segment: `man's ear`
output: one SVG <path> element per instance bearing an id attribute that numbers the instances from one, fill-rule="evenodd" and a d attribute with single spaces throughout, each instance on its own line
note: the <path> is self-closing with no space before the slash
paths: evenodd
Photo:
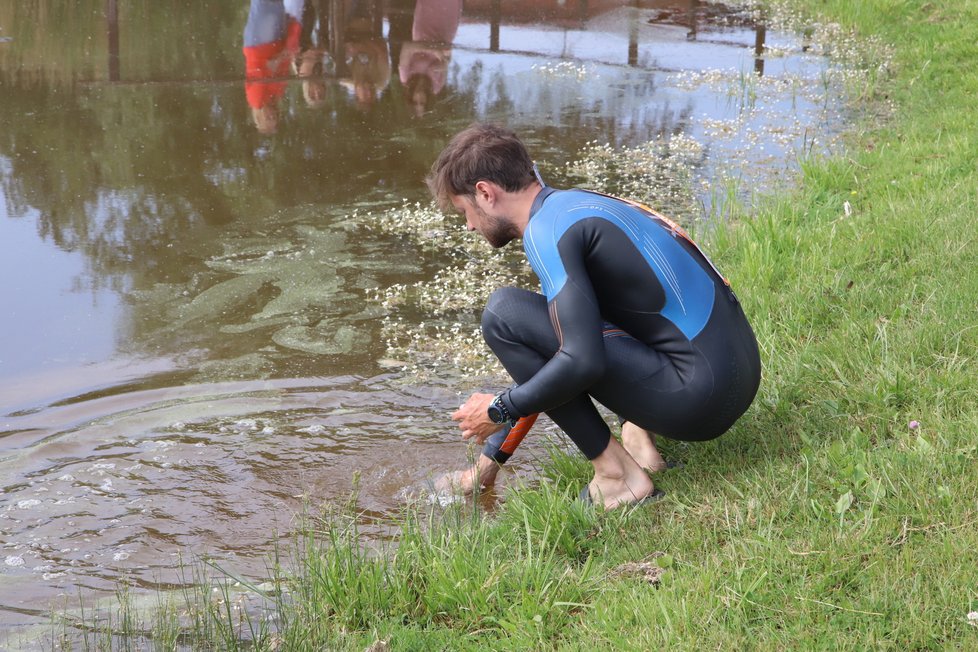
<path id="1" fill-rule="evenodd" d="M 480 197 L 491 206 L 494 204 L 498 196 L 498 187 L 493 183 L 485 180 L 481 180 L 475 183 L 475 187 L 476 197 Z"/>

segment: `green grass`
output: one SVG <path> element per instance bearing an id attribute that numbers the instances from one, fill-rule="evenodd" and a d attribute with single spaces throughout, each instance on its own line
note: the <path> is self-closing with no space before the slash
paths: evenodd
<path id="1" fill-rule="evenodd" d="M 761 392 L 752 410 L 719 441 L 669 450 L 687 460 L 686 468 L 662 473 L 658 483 L 670 493 L 665 502 L 635 510 L 595 514 L 571 500 L 589 473 L 585 462 L 554 453 L 538 486 L 511 491 L 500 510 L 491 516 L 463 506 L 432 522 L 420 511 L 407 512 L 396 548 L 364 551 L 354 520 L 335 514 L 312 525 L 278 604 L 280 632 L 253 636 L 259 649 L 364 649 L 379 639 L 395 650 L 654 649 L 931 650 L 978 649 L 978 628 L 966 616 L 978 608 L 978 427 L 976 355 L 978 348 L 978 228 L 978 0 L 824 0 L 818 10 L 862 36 L 878 36 L 897 48 L 891 72 L 860 91 L 866 115 L 854 128 L 844 157 L 804 161 L 801 182 L 792 194 L 767 198 L 705 244 L 735 286 L 756 329 L 765 365 Z M 192 647 L 222 649 L 238 646 L 228 627 L 200 624 Z M 666 569 L 657 585 L 618 570 L 621 564 L 643 560 Z M 872 109 L 887 100 L 896 104 L 891 118 L 876 120 Z M 176 640 L 172 620 L 160 620 L 168 644 Z M 233 618 L 210 609 L 207 619 Z"/>

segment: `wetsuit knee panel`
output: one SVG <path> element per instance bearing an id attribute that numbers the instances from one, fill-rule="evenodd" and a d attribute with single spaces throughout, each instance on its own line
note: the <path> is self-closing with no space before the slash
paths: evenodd
<path id="1" fill-rule="evenodd" d="M 522 289 L 513 287 L 501 287 L 492 292 L 483 311 L 481 323 L 484 338 L 489 342 L 493 337 L 504 336 L 508 333 L 512 333 L 519 325 L 523 324 L 528 316 L 534 315 L 549 322 L 547 315 L 546 300 L 542 295 Z"/>

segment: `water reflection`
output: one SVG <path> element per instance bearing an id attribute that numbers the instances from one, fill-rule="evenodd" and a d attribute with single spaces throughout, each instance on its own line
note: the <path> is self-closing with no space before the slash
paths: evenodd
<path id="1" fill-rule="evenodd" d="M 838 121 L 828 65 L 791 36 L 767 30 L 752 15 L 713 2 L 502 0 L 357 0 L 140 3 L 93 0 L 58 2 L 0 4 L 0 232 L 0 307 L 0 541 L 0 616 L 0 626 L 36 622 L 44 606 L 83 585 L 108 590 L 122 573 L 151 584 L 184 547 L 224 558 L 231 568 L 260 575 L 265 556 L 305 494 L 318 500 L 347 495 L 355 472 L 363 471 L 359 507 L 379 516 L 393 512 L 428 474 L 467 462 L 448 417 L 458 393 L 475 381 L 456 367 L 421 382 L 404 369 L 410 350 L 393 352 L 386 339 L 397 322 L 417 332 L 436 325 L 475 327 L 473 301 L 439 302 L 413 285 L 446 278 L 446 292 L 459 292 L 452 273 L 480 254 L 457 244 L 444 224 L 412 230 L 406 221 L 423 212 L 401 202 L 427 201 L 421 180 L 448 137 L 476 119 L 503 121 L 524 136 L 553 185 L 640 186 L 658 207 L 691 221 L 714 205 L 730 177 L 749 187 L 775 183 L 796 153 Z M 541 441 L 526 442 L 510 472 L 529 473 Z M 400 295 L 390 315 L 374 296 L 390 287 Z"/>
<path id="2" fill-rule="evenodd" d="M 302 8 L 291 1 L 289 7 L 281 0 L 252 0 L 244 30 L 245 82 L 246 97 L 256 126 L 261 133 L 269 134 L 277 131 L 279 119 L 279 103 L 286 87 L 282 79 L 287 75 L 299 50 L 299 39 L 302 28 L 301 24 Z"/>
<path id="3" fill-rule="evenodd" d="M 246 93 L 258 131 L 267 134 L 276 133 L 279 119 L 279 101 L 285 92 L 286 78 L 292 71 L 302 82 L 302 94 L 307 106 L 318 109 L 328 103 L 327 75 L 338 79 L 361 109 L 368 109 L 378 101 L 390 84 L 392 68 L 398 70 L 404 99 L 416 117 L 421 117 L 431 103 L 445 88 L 452 43 L 458 29 L 462 6 L 458 0 L 421 0 L 384 6 L 376 0 L 312 0 L 283 2 L 274 0 L 252 0 L 244 33 Z"/>
<path id="4" fill-rule="evenodd" d="M 411 40 L 402 44 L 398 67 L 400 80 L 404 87 L 405 99 L 418 117 L 422 116 L 434 100 L 445 88 L 451 54 L 451 45 L 457 33 L 462 9 L 461 0 L 420 0 L 416 3 L 411 28 Z"/>

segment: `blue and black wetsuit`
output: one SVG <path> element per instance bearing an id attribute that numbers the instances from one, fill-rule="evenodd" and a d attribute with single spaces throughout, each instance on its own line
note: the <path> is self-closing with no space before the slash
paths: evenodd
<path id="1" fill-rule="evenodd" d="M 593 398 L 623 419 L 663 436 L 685 441 L 713 439 L 727 430 L 749 407 L 759 387 L 761 365 L 755 337 L 734 293 L 703 253 L 671 222 L 640 205 L 588 191 L 543 189 L 534 201 L 523 247 L 543 288 L 543 295 L 516 288 L 501 288 L 492 294 L 483 315 L 483 332 L 487 343 L 516 382 L 501 398 L 514 417 L 545 411 L 591 460 L 607 447 L 611 432 L 592 402 Z M 494 457 L 492 439 L 484 452 Z"/>

